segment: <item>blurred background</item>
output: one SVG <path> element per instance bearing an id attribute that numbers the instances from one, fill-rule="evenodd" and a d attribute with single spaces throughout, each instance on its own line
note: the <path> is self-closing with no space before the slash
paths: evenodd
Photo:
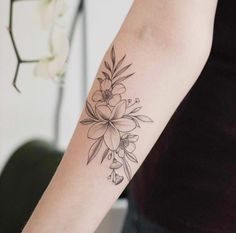
<path id="1" fill-rule="evenodd" d="M 103 55 L 118 31 L 127 13 L 132 2 L 131 0 L 101 0 L 97 1 L 91 0 L 66 0 L 62 18 L 57 23 L 66 33 L 70 42 L 70 50 L 62 83 L 49 78 L 35 76 L 35 62 L 25 62 L 43 59 L 48 53 L 48 41 L 49 31 L 41 27 L 39 3 L 47 0 L 1 0 L 0 5 L 0 130 L 0 233 L 16 233 L 20 230 L 51 178 L 71 137 L 83 106 L 85 98 L 95 76 Z M 97 233 L 120 232 L 127 205 L 126 199 L 121 198 L 113 207 L 97 231 Z M 17 90 L 12 84 L 15 76 Z M 18 55 L 23 63 L 19 63 Z M 10 31 L 12 32 L 13 42 Z"/>

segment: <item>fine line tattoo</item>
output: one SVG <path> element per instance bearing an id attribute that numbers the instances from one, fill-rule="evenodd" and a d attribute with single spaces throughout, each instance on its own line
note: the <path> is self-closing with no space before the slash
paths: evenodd
<path id="1" fill-rule="evenodd" d="M 87 164 L 89 164 L 101 151 L 101 163 L 106 159 L 111 161 L 109 168 L 111 172 L 108 178 L 113 183 L 116 185 L 120 184 L 124 179 L 124 177 L 118 173 L 122 167 L 125 175 L 130 182 L 132 174 L 130 163 L 139 163 L 134 153 L 139 136 L 133 133 L 136 127 L 140 128 L 140 122 L 154 122 L 149 116 L 138 114 L 142 107 L 137 105 L 140 103 L 139 98 L 131 99 L 124 99 L 121 95 L 125 93 L 126 88 L 123 82 L 127 79 L 134 75 L 134 73 L 125 74 L 132 64 L 124 65 L 123 64 L 127 55 L 125 55 L 119 60 L 117 60 L 114 46 L 111 47 L 110 54 L 110 62 L 104 61 L 104 70 L 101 72 L 103 77 L 98 77 L 97 79 L 99 83 L 99 90 L 95 91 L 92 96 L 92 100 L 94 103 L 94 108 L 87 100 L 85 108 L 87 118 L 80 121 L 81 124 L 90 126 L 87 134 L 88 138 L 94 140 L 94 142 L 89 150 Z"/>

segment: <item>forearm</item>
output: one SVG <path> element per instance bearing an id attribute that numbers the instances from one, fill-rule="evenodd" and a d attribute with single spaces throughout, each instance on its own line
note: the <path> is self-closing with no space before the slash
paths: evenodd
<path id="1" fill-rule="evenodd" d="M 78 232 L 89 233 L 94 232 L 103 217 L 120 194 L 143 161 L 163 130 L 176 108 L 194 83 L 199 75 L 205 63 L 210 49 L 211 33 L 204 29 L 204 35 L 197 47 L 193 44 L 193 38 L 187 46 L 181 42 L 185 39 L 181 33 L 174 38 L 169 34 L 161 29 L 152 30 L 148 25 L 134 26 L 132 19 L 135 9 L 133 9 L 103 59 L 87 99 L 88 103 L 82 113 L 74 134 L 63 158 L 51 182 L 30 219 L 23 232 L 27 233 Z M 124 54 L 126 56 L 120 66 L 118 65 Z M 121 72 L 122 68 L 132 63 L 125 71 Z M 182 33 L 187 37 L 186 33 Z"/>

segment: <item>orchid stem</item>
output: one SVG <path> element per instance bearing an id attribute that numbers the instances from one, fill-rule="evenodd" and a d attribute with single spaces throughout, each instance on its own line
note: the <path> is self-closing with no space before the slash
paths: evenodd
<path id="1" fill-rule="evenodd" d="M 39 61 L 37 60 L 26 60 L 22 59 L 19 53 L 14 36 L 13 29 L 13 6 L 14 2 L 21 1 L 33 1 L 31 0 L 10 0 L 9 19 L 9 25 L 8 29 L 10 37 L 13 47 L 16 56 L 17 62 L 16 67 L 13 80 L 12 83 L 13 86 L 18 93 L 22 93 L 21 92 L 17 85 L 18 77 L 20 66 L 23 63 L 35 63 Z"/>
<path id="2" fill-rule="evenodd" d="M 57 97 L 57 101 L 55 110 L 54 121 L 54 138 L 53 143 L 56 147 L 57 146 L 59 142 L 60 130 L 60 121 L 62 105 L 64 93 L 64 86 L 61 86 L 61 84 L 58 88 Z M 83 0 L 81 0 L 78 5 L 77 9 L 74 16 L 70 30 L 69 39 L 71 45 L 74 37 L 74 35 L 75 29 L 77 24 L 78 18 L 80 14 L 83 10 Z"/>

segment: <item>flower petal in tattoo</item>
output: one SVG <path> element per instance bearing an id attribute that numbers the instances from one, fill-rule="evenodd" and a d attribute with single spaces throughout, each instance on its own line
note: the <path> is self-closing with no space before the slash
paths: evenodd
<path id="1" fill-rule="evenodd" d="M 120 143 L 118 148 L 117 151 L 119 157 L 122 158 L 126 156 L 127 156 L 127 158 L 133 162 L 138 162 L 136 156 L 132 154 L 136 148 L 135 142 L 137 142 L 139 137 L 138 135 L 134 135 L 129 133 L 126 133 L 121 136 L 121 138 Z"/>
<path id="2" fill-rule="evenodd" d="M 101 151 L 101 163 L 106 159 L 111 160 L 112 161 L 109 167 L 111 172 L 108 178 L 113 184 L 118 185 L 124 180 L 124 176 L 118 174 L 121 168 L 123 168 L 123 172 L 129 181 L 132 176 L 132 171 L 129 163 L 139 163 L 134 153 L 136 148 L 136 143 L 139 139 L 138 135 L 131 133 L 136 127 L 141 128 L 139 122 L 153 122 L 151 118 L 138 112 L 142 109 L 142 106 L 137 106 L 140 102 L 139 98 L 129 99 L 123 99 L 122 95 L 127 90 L 123 82 L 134 75 L 134 73 L 130 73 L 126 74 L 127 70 L 130 68 L 131 64 L 122 66 L 126 56 L 125 54 L 120 60 L 117 60 L 114 45 L 110 52 L 110 62 L 104 61 L 105 70 L 101 72 L 103 77 L 96 78 L 99 82 L 99 88 L 92 96 L 92 100 L 95 104 L 92 106 L 87 100 L 85 109 L 88 118 L 81 120 L 80 123 L 84 125 L 90 125 L 88 132 L 88 138 L 94 141 L 89 151 L 87 164 L 91 162 Z M 106 148 L 102 150 L 103 146 Z"/>
<path id="3" fill-rule="evenodd" d="M 118 84 L 114 86 L 112 86 L 112 82 L 110 79 L 106 78 L 100 83 L 100 90 L 96 91 L 92 97 L 92 100 L 95 102 L 99 102 L 110 105 L 111 106 L 115 106 L 121 99 L 121 94 L 123 94 L 126 90 L 125 86 L 122 84 Z"/>
<path id="4" fill-rule="evenodd" d="M 131 119 L 124 117 L 126 106 L 126 100 L 122 100 L 114 107 L 112 111 L 109 107 L 105 105 L 101 105 L 96 108 L 96 112 L 98 117 L 100 120 L 94 123 L 90 128 L 88 132 L 88 137 L 92 139 L 96 139 L 102 136 L 104 137 L 104 140 L 107 146 L 110 150 L 116 150 L 118 147 L 120 143 L 120 132 L 128 132 L 133 130 L 136 126 L 135 122 Z"/>

